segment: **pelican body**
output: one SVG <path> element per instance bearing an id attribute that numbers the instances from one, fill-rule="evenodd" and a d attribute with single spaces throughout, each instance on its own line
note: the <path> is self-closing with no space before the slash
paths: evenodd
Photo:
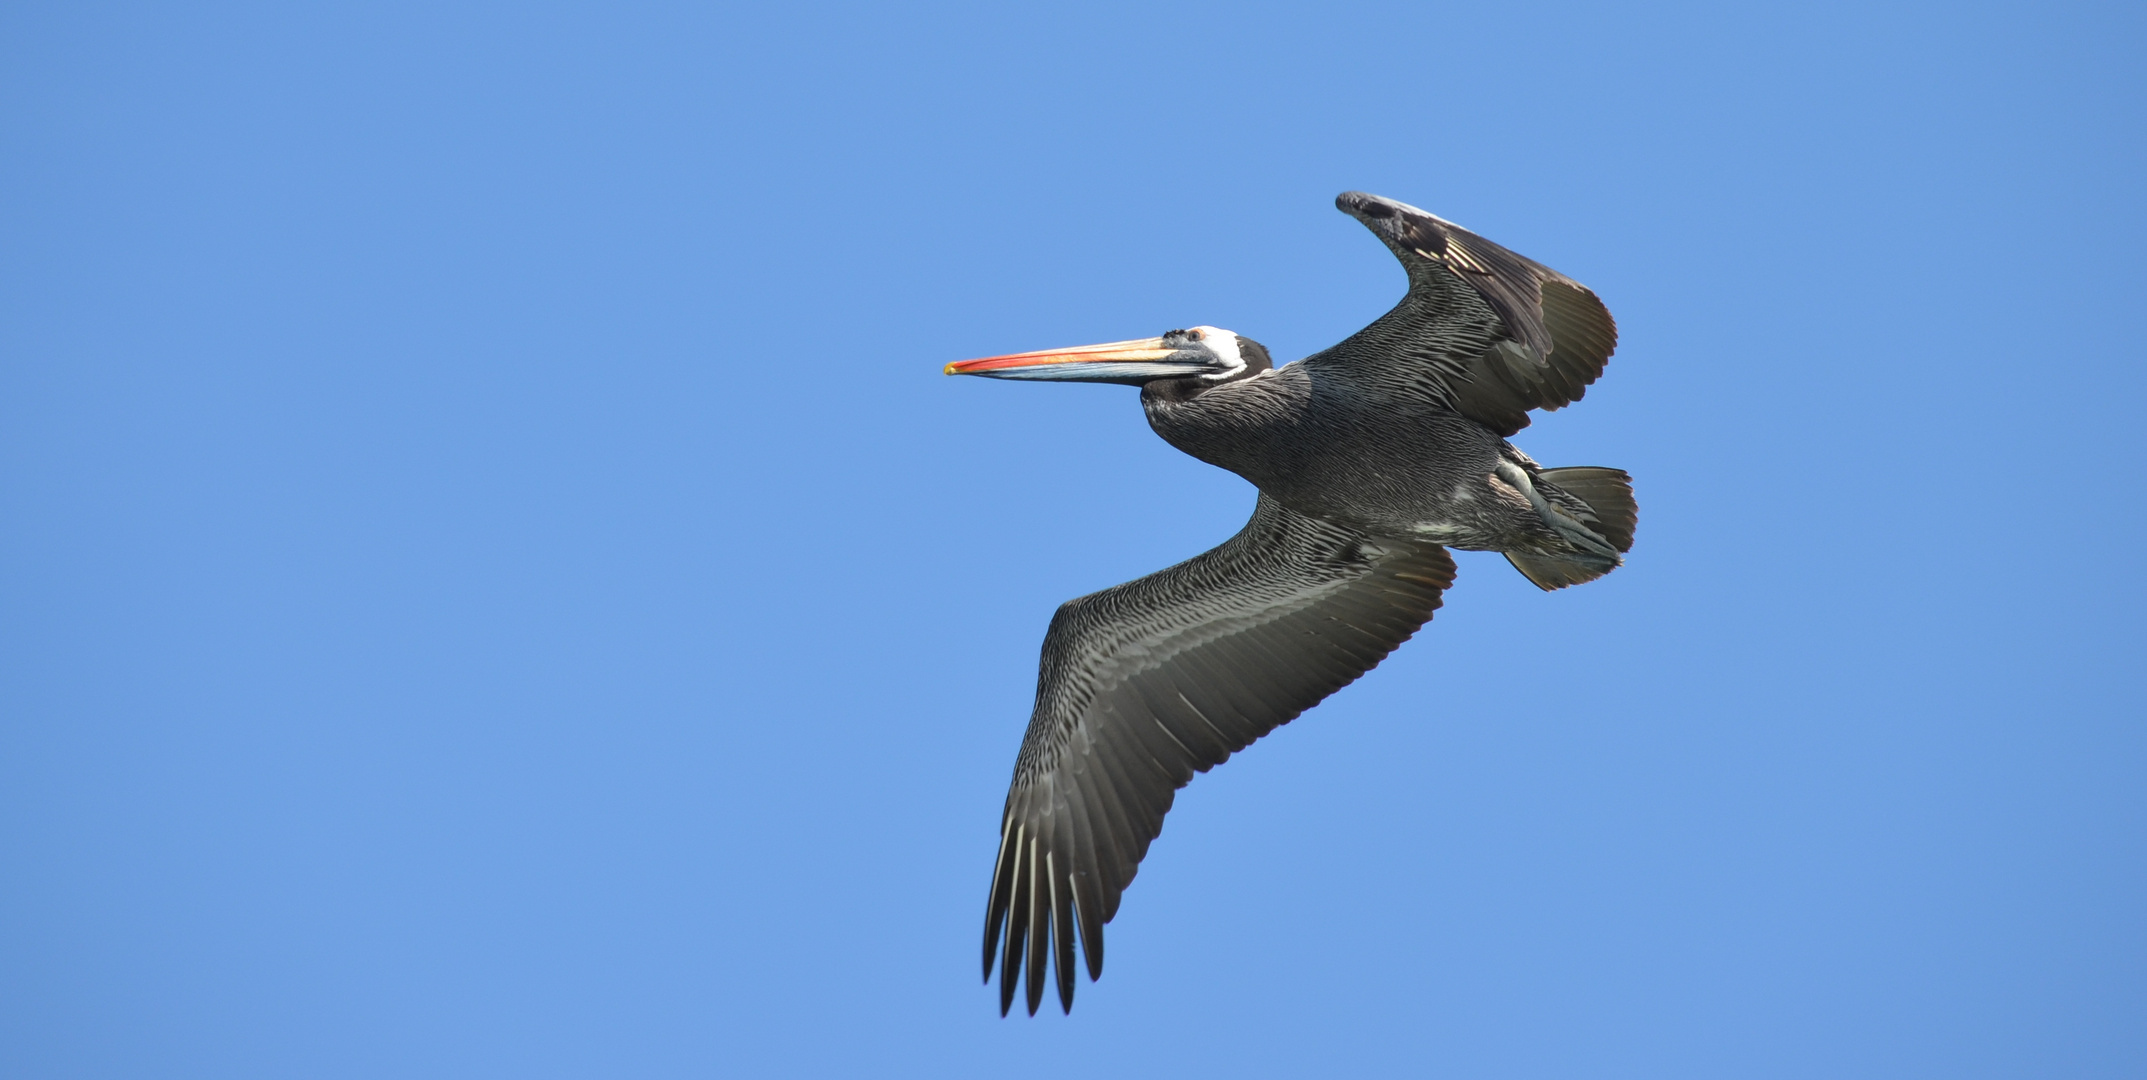
<path id="1" fill-rule="evenodd" d="M 1408 204 L 1351 191 L 1336 203 L 1380 238 L 1408 271 L 1409 291 L 1391 312 L 1334 347 L 1279 369 L 1257 341 L 1208 325 L 1151 338 L 950 363 L 946 373 L 1029 380 L 1137 384 L 1150 426 L 1175 448 L 1248 479 L 1260 492 L 1251 522 L 1221 547 L 1155 574 L 1065 604 L 1053 619 L 1044 644 L 1036 706 L 1015 766 L 987 908 L 983 976 L 1001 970 L 1000 1011 L 1009 1010 L 1027 955 L 1027 1011 L 1041 1004 L 1048 956 L 1063 1009 L 1073 1003 L 1076 935 L 1092 981 L 1102 974 L 1103 933 L 1180 786 L 1369 670 L 1429 619 L 1455 575 L 1447 548 L 1497 551 L 1546 591 L 1595 579 L 1616 568 L 1631 545 L 1638 512 L 1626 473 L 1601 467 L 1542 468 L 1508 441 L 1535 411 L 1578 401 L 1616 348 L 1616 325 L 1594 293 L 1563 275 Z"/>

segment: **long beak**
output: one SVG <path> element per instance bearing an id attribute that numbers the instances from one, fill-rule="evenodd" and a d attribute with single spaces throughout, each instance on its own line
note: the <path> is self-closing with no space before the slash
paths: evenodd
<path id="1" fill-rule="evenodd" d="M 1169 360 L 1179 351 L 1166 347 L 1161 337 L 1004 355 L 950 363 L 944 369 L 944 374 L 1016 379 L 1139 383 L 1154 379 L 1208 371 L 1208 365 L 1193 359 Z"/>

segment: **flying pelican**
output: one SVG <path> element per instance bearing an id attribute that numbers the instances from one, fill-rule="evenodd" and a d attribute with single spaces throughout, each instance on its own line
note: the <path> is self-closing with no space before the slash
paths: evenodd
<path id="1" fill-rule="evenodd" d="M 1602 467 L 1543 468 L 1508 442 L 1535 409 L 1554 410 L 1580 399 L 1615 350 L 1616 324 L 1595 294 L 1572 279 L 1416 207 L 1358 191 L 1335 200 L 1393 251 L 1407 272 L 1408 292 L 1388 314 L 1332 348 L 1278 369 L 1257 341 L 1207 325 L 1150 338 L 949 363 L 946 374 L 1136 385 L 1151 428 L 1175 448 L 1248 479 L 1260 492 L 1249 524 L 1220 546 L 1166 570 L 1063 604 L 1044 640 L 1035 708 L 1017 757 L 989 893 L 983 948 L 984 980 L 999 967 L 1001 1015 L 1008 1013 L 1027 954 L 1026 1008 L 1038 1011 L 1049 956 L 1062 1009 L 1071 1011 L 1077 932 L 1091 981 L 1102 974 L 1103 933 L 1181 786 L 1370 670 L 1430 618 L 1456 571 L 1446 548 L 1497 551 L 1545 591 L 1593 580 L 1618 567 L 1632 542 L 1638 512 L 1626 472 Z"/>

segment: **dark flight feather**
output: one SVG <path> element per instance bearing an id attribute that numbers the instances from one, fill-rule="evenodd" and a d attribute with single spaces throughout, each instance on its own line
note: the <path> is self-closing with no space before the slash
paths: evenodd
<path id="1" fill-rule="evenodd" d="M 1428 621 L 1455 572 L 1451 557 L 1439 546 L 1370 537 L 1296 513 L 1263 496 L 1244 530 L 1214 550 L 1163 571 L 1068 603 L 1055 615 L 1044 645 L 1036 707 L 1008 795 L 984 934 L 985 978 L 997 953 L 1003 1013 L 1009 1010 L 1021 980 L 1030 1013 L 1041 1003 L 1047 962 L 1053 966 L 1062 1007 L 1071 1009 L 1077 943 L 1092 980 L 1102 973 L 1103 933 L 1181 786 L 1363 674 Z"/>
<path id="2" fill-rule="evenodd" d="M 1556 271 L 1416 207 L 1352 191 L 1337 198 L 1337 207 L 1359 219 L 1394 252 L 1409 276 L 1409 293 L 1388 314 L 1333 348 L 1307 360 L 1333 369 L 1349 368 L 1378 381 L 1411 384 L 1505 437 L 1529 425 L 1529 410 L 1554 410 L 1579 400 L 1604 369 L 1617 344 L 1617 328 L 1609 312 L 1591 290 Z"/>

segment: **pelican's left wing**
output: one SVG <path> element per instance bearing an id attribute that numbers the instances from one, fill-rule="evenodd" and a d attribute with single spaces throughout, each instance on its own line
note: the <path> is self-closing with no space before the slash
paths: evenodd
<path id="1" fill-rule="evenodd" d="M 1102 933 L 1180 786 L 1368 671 L 1431 617 L 1456 572 L 1450 556 L 1439 546 L 1373 538 L 1292 512 L 1263 495 L 1243 531 L 1206 554 L 1149 576 L 1069 602 L 1056 613 L 1044 643 L 1037 699 L 1005 807 L 984 935 L 984 977 L 1000 966 L 1002 1014 L 1009 1008 L 1027 954 L 1027 1007 L 1033 1015 L 1042 997 L 1046 956 L 1052 960 L 1062 1007 L 1071 1008 L 1077 926 L 1091 980 L 1101 975 Z"/>

